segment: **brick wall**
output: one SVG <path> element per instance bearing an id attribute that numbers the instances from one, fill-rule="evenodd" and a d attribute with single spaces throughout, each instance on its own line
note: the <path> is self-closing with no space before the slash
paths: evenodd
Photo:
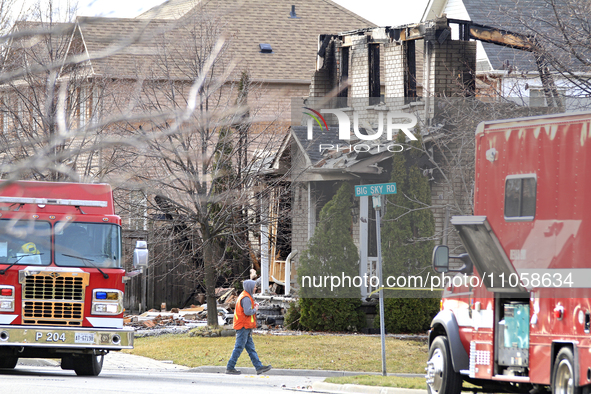
<path id="1" fill-rule="evenodd" d="M 450 97 L 462 97 L 466 95 L 466 87 L 475 76 L 474 72 L 476 65 L 476 42 L 464 41 L 454 41 L 450 40 L 440 43 L 436 40 L 430 42 L 431 48 L 431 52 L 429 58 L 430 66 L 429 74 L 425 73 L 425 78 L 429 78 L 428 85 L 430 88 L 429 95 L 439 97 L 443 96 Z M 427 81 L 424 81 L 424 86 L 427 86 Z"/>
<path id="2" fill-rule="evenodd" d="M 384 80 L 385 82 L 385 97 L 404 97 L 404 55 L 403 46 L 393 42 L 382 46 L 385 70 Z"/>
<path id="3" fill-rule="evenodd" d="M 369 67 L 368 50 L 367 37 L 363 35 L 364 36 L 356 36 L 352 37 L 353 44 L 350 50 L 350 68 L 349 73 L 350 93 L 350 97 L 369 97 Z"/>

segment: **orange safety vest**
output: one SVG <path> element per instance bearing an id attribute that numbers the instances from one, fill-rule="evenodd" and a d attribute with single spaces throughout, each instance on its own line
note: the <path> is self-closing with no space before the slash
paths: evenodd
<path id="1" fill-rule="evenodd" d="M 250 329 L 255 329 L 257 324 L 256 319 L 256 314 L 249 316 L 245 315 L 241 302 L 244 297 L 250 298 L 252 308 L 255 304 L 251 295 L 247 292 L 243 291 L 238 298 L 236 304 L 233 322 L 233 329 L 238 330 L 243 328 Z"/>

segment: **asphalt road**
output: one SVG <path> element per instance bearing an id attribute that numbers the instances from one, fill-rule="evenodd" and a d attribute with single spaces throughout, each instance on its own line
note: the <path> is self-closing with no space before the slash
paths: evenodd
<path id="1" fill-rule="evenodd" d="M 258 375 L 245 374 L 237 376 L 214 373 L 203 373 L 189 372 L 188 368 L 146 358 L 118 353 L 106 355 L 102 373 L 97 377 L 77 377 L 73 371 L 61 370 L 58 362 L 42 360 L 24 360 L 13 370 L 0 370 L 0 383 L 2 394 L 9 393 L 29 394 L 40 393 L 48 394 L 89 393 L 148 393 L 169 394 L 192 393 L 250 393 L 255 394 L 297 392 L 306 392 L 313 382 L 322 381 L 323 377 Z"/>

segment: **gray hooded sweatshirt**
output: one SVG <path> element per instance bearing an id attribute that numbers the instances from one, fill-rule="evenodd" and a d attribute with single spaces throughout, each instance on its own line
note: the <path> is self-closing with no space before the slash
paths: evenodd
<path id="1" fill-rule="evenodd" d="M 241 301 L 241 305 L 244 311 L 245 315 L 250 316 L 256 314 L 256 310 L 254 309 L 250 299 L 249 297 L 244 297 Z M 252 296 L 254 295 L 254 290 L 256 283 L 255 281 L 251 280 L 245 280 L 243 283 L 243 289 Z"/>

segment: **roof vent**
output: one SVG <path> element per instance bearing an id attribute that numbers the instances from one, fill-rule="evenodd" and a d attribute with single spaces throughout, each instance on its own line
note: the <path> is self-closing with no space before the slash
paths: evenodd
<path id="1" fill-rule="evenodd" d="M 294 19 L 299 19 L 299 18 L 296 13 L 295 9 L 295 5 L 292 5 L 291 8 L 291 10 L 289 18 Z"/>
<path id="2" fill-rule="evenodd" d="M 262 53 L 273 53 L 273 51 L 271 45 L 266 43 L 260 43 L 259 45 L 261 54 Z"/>

